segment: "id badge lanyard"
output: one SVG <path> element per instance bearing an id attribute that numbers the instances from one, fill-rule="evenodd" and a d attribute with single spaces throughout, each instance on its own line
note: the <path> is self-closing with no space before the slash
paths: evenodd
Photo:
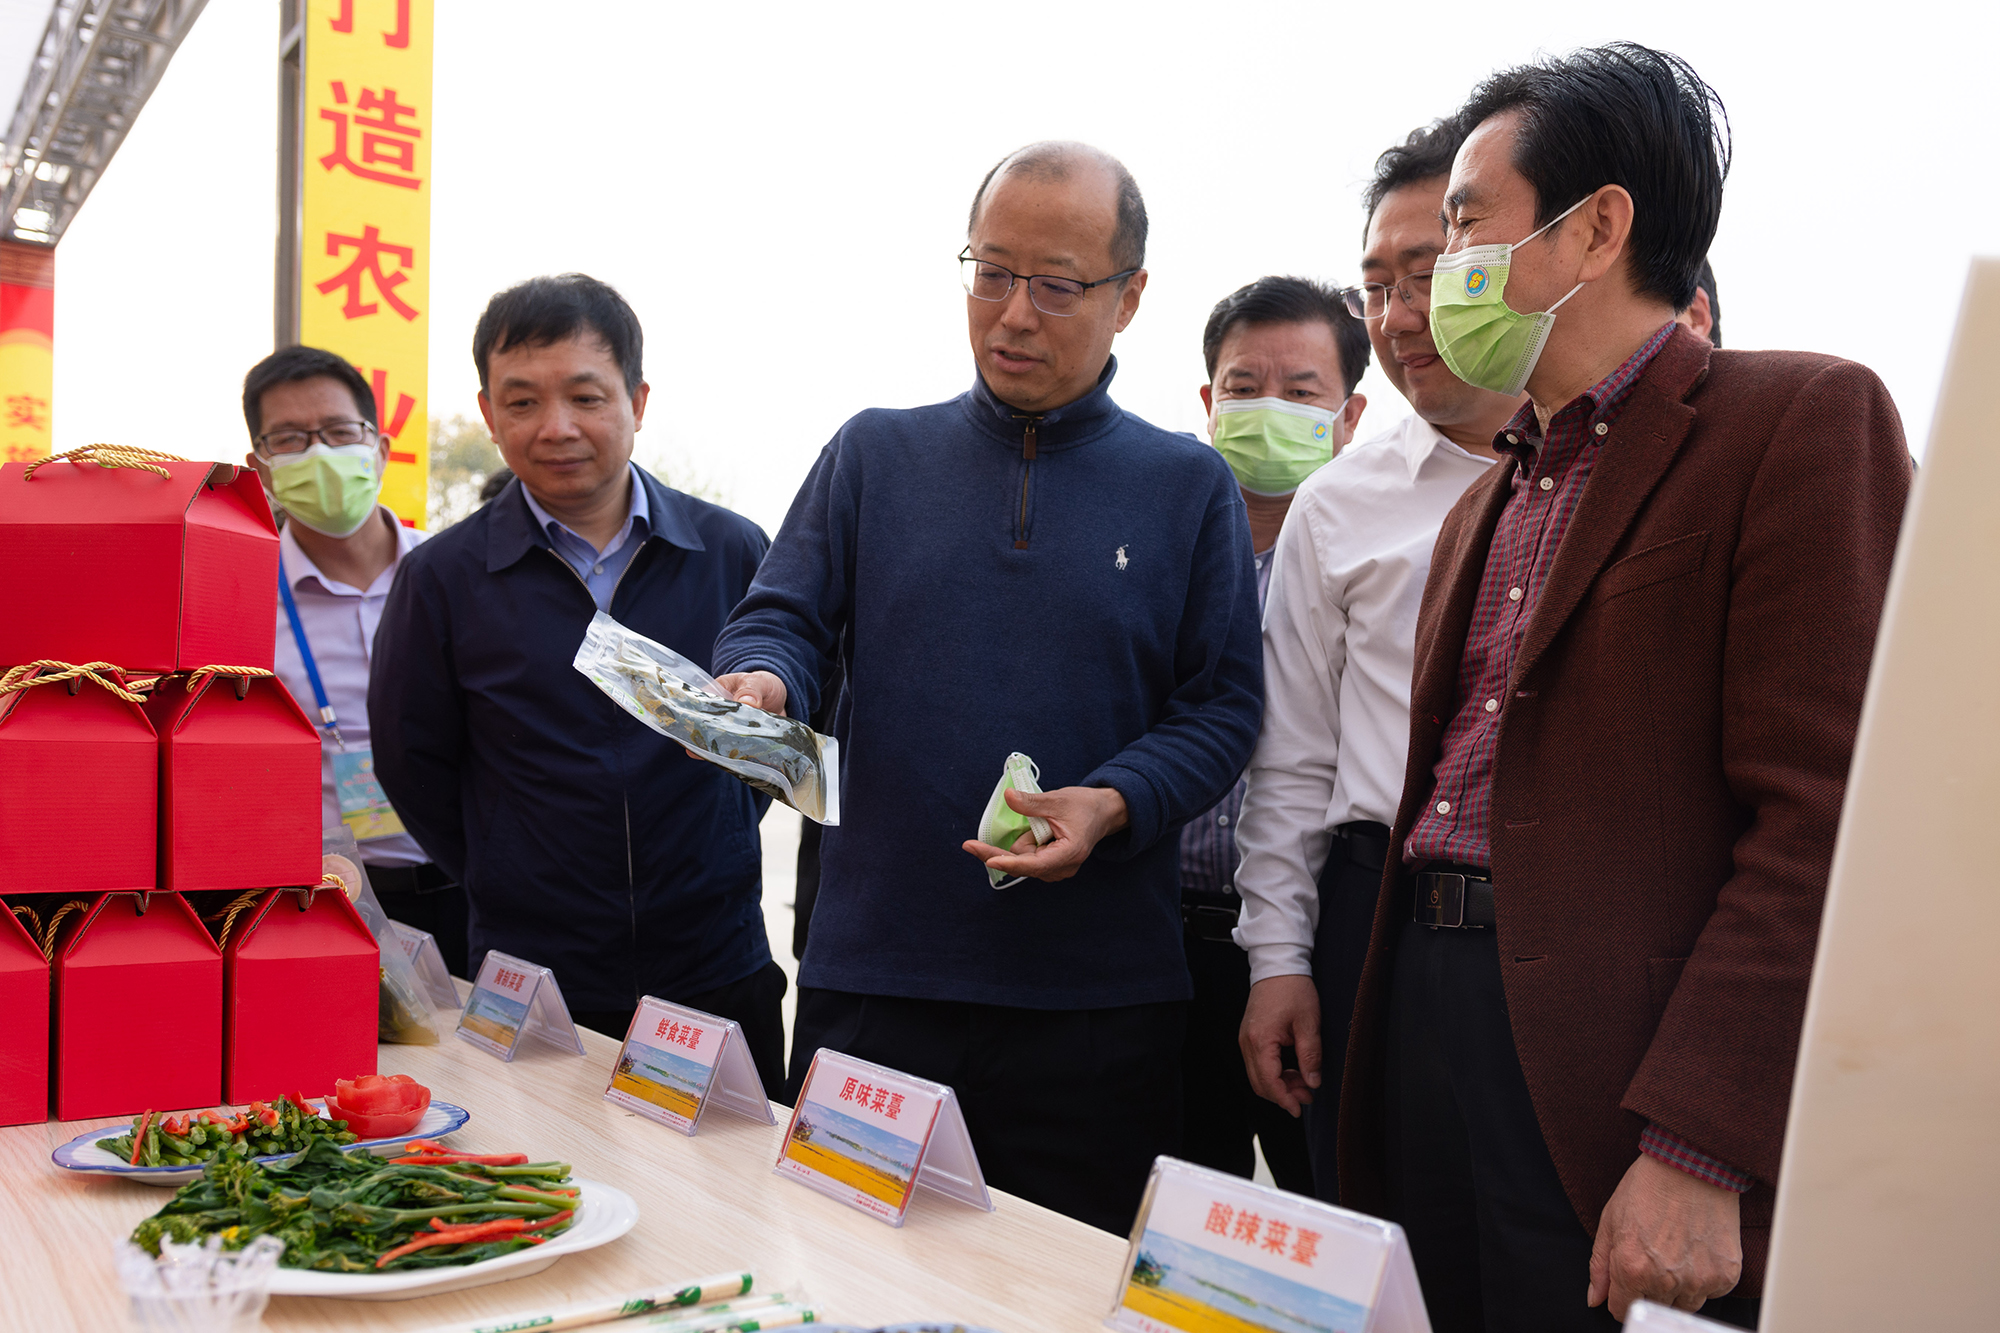
<path id="1" fill-rule="evenodd" d="M 336 713 L 329 701 L 303 626 L 289 582 L 285 577 L 281 562 L 279 573 L 279 588 L 292 633 L 311 687 L 323 729 L 333 740 L 338 750 L 345 752 L 346 747 L 338 728 Z"/>

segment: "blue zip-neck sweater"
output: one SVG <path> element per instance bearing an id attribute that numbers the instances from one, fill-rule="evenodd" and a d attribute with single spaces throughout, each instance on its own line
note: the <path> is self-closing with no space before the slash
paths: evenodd
<path id="1" fill-rule="evenodd" d="M 833 724 L 842 746 L 842 823 L 824 832 L 821 881 L 799 984 L 842 991 L 1048 1009 L 1096 1008 L 1186 999 L 1191 992 L 1181 944 L 1175 829 L 1230 791 L 1258 735 L 1262 704 L 1261 636 L 1246 511 L 1230 471 L 1214 449 L 1123 412 L 1108 395 L 1115 359 L 1086 397 L 1035 416 L 998 401 L 980 380 L 955 400 L 910 410 L 868 410 L 849 420 L 821 453 L 750 589 L 715 644 L 715 672 L 770 669 L 785 682 L 793 716 L 813 716 L 828 666 L 838 656 L 847 674 Z M 1038 762 L 1043 790 L 1087 784 L 1118 789 L 1130 809 L 1130 828 L 1103 841 L 1073 879 L 993 890 L 981 863 L 964 851 L 1011 750 Z"/>

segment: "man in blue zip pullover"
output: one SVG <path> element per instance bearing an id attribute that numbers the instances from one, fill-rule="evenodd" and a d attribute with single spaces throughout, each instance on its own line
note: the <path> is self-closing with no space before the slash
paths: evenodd
<path id="1" fill-rule="evenodd" d="M 758 820 L 766 801 L 720 768 L 690 758 L 679 744 L 638 725 L 570 664 L 598 609 L 704 665 L 726 616 L 747 589 L 768 541 L 749 520 L 666 487 L 630 460 L 648 398 L 638 318 L 613 288 L 581 274 L 535 279 L 493 297 L 473 336 L 482 412 L 514 478 L 492 502 L 403 558 L 377 634 L 368 700 L 378 777 L 412 834 L 469 896 L 472 967 L 492 948 L 551 968 L 578 1023 L 623 1038 L 639 997 L 649 993 L 739 1021 L 767 1087 L 782 1078 L 784 972 L 771 960 L 761 912 Z"/>
<path id="2" fill-rule="evenodd" d="M 791 1069 L 793 1096 L 817 1048 L 834 1048 L 955 1087 L 989 1183 L 1114 1232 L 1129 1228 L 1154 1156 L 1179 1148 L 1181 1042 L 1189 984 L 1181 943 L 1175 830 L 1230 790 L 1254 743 L 1263 699 L 1257 604 L 1245 507 L 1226 463 L 1203 443 L 1141 422 L 1111 401 L 1112 339 L 1135 315 L 1144 286 L 1144 201 L 1122 164 L 1082 144 L 1036 144 L 1002 160 L 976 194 L 961 262 L 977 379 L 958 399 L 908 411 L 869 410 L 850 420 L 821 454 L 747 596 L 716 643 L 715 666 L 733 696 L 801 719 L 815 714 L 832 666 L 846 671 L 833 725 L 843 752 L 843 823 L 825 830 L 820 890 L 804 955 Z M 1042 848 L 998 849 L 972 840 L 1004 762 L 1016 750 L 1037 761 L 1046 795 L 1009 797 L 1017 810 L 1046 819 L 1055 836 Z M 996 892 L 984 867 L 1026 879 Z"/>

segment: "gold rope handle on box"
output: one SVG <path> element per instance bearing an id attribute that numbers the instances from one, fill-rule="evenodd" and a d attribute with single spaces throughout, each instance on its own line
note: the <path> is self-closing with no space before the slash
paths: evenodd
<path id="1" fill-rule="evenodd" d="M 21 923 L 31 940 L 39 949 L 43 930 L 39 915 L 30 907 L 24 904 L 12 906 L 10 910 Z"/>
<path id="2" fill-rule="evenodd" d="M 87 910 L 90 906 L 89 900 L 75 899 L 66 902 L 57 907 L 43 929 L 39 944 L 45 960 L 52 963 L 59 928 L 66 917 L 75 912 Z"/>
<path id="3" fill-rule="evenodd" d="M 225 951 L 234 925 L 240 916 L 255 905 L 267 889 L 253 889 L 241 893 L 220 911 L 203 918 L 207 923 L 221 922 L 217 938 L 218 948 Z"/>
<path id="4" fill-rule="evenodd" d="M 142 704 L 147 701 L 144 695 L 119 684 L 101 673 L 106 672 L 122 673 L 122 668 L 102 661 L 80 664 L 73 664 L 56 660 L 45 659 L 8 669 L 0 678 L 0 697 L 37 686 L 79 679 L 91 680 L 125 701 Z"/>
<path id="5" fill-rule="evenodd" d="M 95 443 L 42 458 L 28 464 L 23 474 L 23 481 L 32 480 L 37 469 L 62 459 L 73 463 L 91 461 L 103 468 L 133 468 L 153 472 L 163 478 L 171 479 L 170 472 L 153 461 L 190 461 L 178 455 L 139 447 L 102 443 Z"/>
<path id="6" fill-rule="evenodd" d="M 215 676 L 220 675 L 244 678 L 244 686 L 239 686 L 239 695 L 246 686 L 248 678 L 267 678 L 275 676 L 273 671 L 264 669 L 230 665 L 207 665 L 187 673 L 186 689 L 189 696 L 197 693 Z"/>

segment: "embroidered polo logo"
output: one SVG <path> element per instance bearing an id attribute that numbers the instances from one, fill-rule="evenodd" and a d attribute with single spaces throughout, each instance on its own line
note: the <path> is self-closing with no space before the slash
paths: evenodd
<path id="1" fill-rule="evenodd" d="M 1125 545 L 1122 545 L 1116 549 L 1115 565 L 1118 570 L 1123 571 L 1128 567 L 1129 561 Z"/>

